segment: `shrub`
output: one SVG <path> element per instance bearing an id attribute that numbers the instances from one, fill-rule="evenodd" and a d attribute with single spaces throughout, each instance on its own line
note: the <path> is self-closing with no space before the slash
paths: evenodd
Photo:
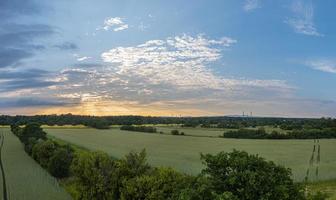
<path id="1" fill-rule="evenodd" d="M 114 196 L 116 192 L 117 183 L 116 179 L 119 176 L 115 176 L 116 163 L 105 153 L 100 152 L 86 153 L 82 153 L 76 156 L 75 157 L 71 165 L 71 170 L 75 177 L 75 187 L 79 195 L 78 199 L 84 200 L 103 199 L 116 199 Z"/>
<path id="2" fill-rule="evenodd" d="M 48 170 L 54 177 L 61 178 L 68 177 L 69 175 L 70 167 L 73 157 L 73 150 L 69 147 L 59 147 L 54 153 L 50 159 L 48 166 Z"/>
<path id="3" fill-rule="evenodd" d="M 180 192 L 185 188 L 189 186 L 184 183 L 188 180 L 186 175 L 179 173 L 172 169 L 168 168 L 157 168 L 153 173 L 136 177 L 136 178 L 131 179 L 124 183 L 124 187 L 122 189 L 121 195 L 121 199 L 125 200 L 134 199 L 152 199 L 159 200 L 174 199 L 178 199 Z"/>
<path id="4" fill-rule="evenodd" d="M 146 126 L 137 126 L 127 125 L 123 125 L 125 126 L 122 126 L 121 125 L 120 130 L 124 130 L 131 131 L 141 132 L 156 133 L 157 131 L 158 130 L 154 127 Z"/>
<path id="5" fill-rule="evenodd" d="M 172 130 L 171 133 L 173 135 L 179 135 L 179 131 L 177 130 Z"/>
<path id="6" fill-rule="evenodd" d="M 222 194 L 224 192 L 230 192 L 239 199 L 244 200 L 251 200 L 260 199 L 269 200 L 276 199 L 280 200 L 299 199 L 304 199 L 303 193 L 301 191 L 301 187 L 293 182 L 290 169 L 285 168 L 272 162 L 268 162 L 256 155 L 250 155 L 246 152 L 234 150 L 232 153 L 226 153 L 222 152 L 215 155 L 206 154 L 201 156 L 201 158 L 206 167 L 201 173 L 209 178 L 213 190 L 218 194 Z"/>
<path id="7" fill-rule="evenodd" d="M 52 156 L 53 156 L 56 149 L 57 148 L 56 143 L 50 140 L 46 140 L 38 143 L 33 146 L 32 153 L 32 157 L 44 168 L 48 168 L 49 162 Z"/>
<path id="8" fill-rule="evenodd" d="M 29 123 L 23 128 L 21 133 L 19 135 L 19 139 L 25 144 L 27 144 L 30 137 L 31 138 L 35 138 L 37 140 L 41 139 L 44 140 L 46 139 L 46 134 L 40 126 L 39 124 L 35 123 Z"/>

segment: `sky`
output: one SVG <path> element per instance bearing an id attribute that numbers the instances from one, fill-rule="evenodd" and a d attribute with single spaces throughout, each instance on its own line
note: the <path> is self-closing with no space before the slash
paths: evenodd
<path id="1" fill-rule="evenodd" d="M 55 114 L 68 113 L 88 115 L 136 115 L 169 116 L 202 116 L 239 115 L 252 112 L 253 116 L 296 117 L 336 117 L 336 14 L 334 10 L 336 4 L 334 0 L 198 0 L 148 0 L 144 1 L 128 0 L 119 1 L 113 0 L 60 0 L 56 1 L 42 0 L 0 0 L 0 114 L 16 115 Z"/>

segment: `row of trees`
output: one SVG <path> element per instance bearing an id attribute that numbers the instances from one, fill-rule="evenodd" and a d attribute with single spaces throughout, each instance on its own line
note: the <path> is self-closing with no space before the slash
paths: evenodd
<path id="1" fill-rule="evenodd" d="M 128 125 L 124 125 L 120 127 L 120 130 L 124 130 L 131 131 L 141 132 L 156 133 L 157 131 L 158 130 L 154 127 L 148 126 L 138 126 Z"/>
<path id="2" fill-rule="evenodd" d="M 47 138 L 45 133 L 38 124 L 29 124 L 22 128 L 15 126 L 11 127 L 14 134 L 18 136 L 24 145 L 31 145 L 30 141 L 35 141 L 30 155 L 55 177 L 63 177 L 68 190 L 74 199 L 87 200 L 97 199 L 102 200 L 112 199 L 133 200 L 164 200 L 168 199 L 175 200 L 248 200 L 262 199 L 267 200 L 276 199 L 280 200 L 295 199 L 299 200 L 312 199 L 322 199 L 321 195 L 313 196 L 305 196 L 302 185 L 293 182 L 290 169 L 275 164 L 255 155 L 251 155 L 242 151 L 222 152 L 215 155 L 207 154 L 200 156 L 205 168 L 200 175 L 193 176 L 178 172 L 170 168 L 160 167 L 152 167 L 147 163 L 145 149 L 139 153 L 132 152 L 121 159 L 113 159 L 105 153 L 101 152 L 78 151 L 68 146 L 62 146 Z"/>
<path id="3" fill-rule="evenodd" d="M 207 127 L 230 128 L 242 128 L 262 126 L 271 126 L 280 127 L 285 130 L 304 129 L 319 129 L 336 127 L 336 119 L 320 118 L 322 119 L 311 119 L 289 118 L 268 118 L 254 117 L 256 118 L 248 117 L 198 117 L 169 117 L 123 116 L 106 116 L 102 117 L 92 116 L 86 116 L 66 114 L 67 115 L 47 115 L 25 116 L 0 116 L 0 125 L 8 125 L 13 124 L 22 125 L 33 122 L 41 124 L 52 125 L 84 125 L 101 128 L 107 128 L 111 125 L 130 125 L 153 124 L 183 124 L 184 126 L 191 127 L 200 126 Z"/>
<path id="4" fill-rule="evenodd" d="M 260 128 L 256 130 L 252 129 L 240 129 L 232 131 L 225 132 L 222 137 L 227 138 L 251 139 L 319 139 L 328 138 L 326 139 L 336 138 L 336 128 L 314 129 L 307 129 L 297 130 L 291 131 L 287 133 L 280 133 L 276 131 L 272 131 L 271 133 L 267 133 L 264 128 Z"/>
<path id="5" fill-rule="evenodd" d="M 24 145 L 24 148 L 27 154 L 31 156 L 44 168 L 52 175 L 55 177 L 60 178 L 68 177 L 70 172 L 70 165 L 72 162 L 74 155 L 74 150 L 68 145 L 61 145 L 49 139 L 47 139 L 46 134 L 42 129 L 39 124 L 32 123 L 27 125 L 23 128 L 18 127 L 20 126 L 12 125 L 11 128 L 12 132 L 17 136 Z"/>

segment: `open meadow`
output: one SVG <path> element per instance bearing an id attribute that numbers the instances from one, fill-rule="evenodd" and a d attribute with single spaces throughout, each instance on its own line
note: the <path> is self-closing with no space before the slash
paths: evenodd
<path id="1" fill-rule="evenodd" d="M 261 156 L 292 169 L 295 181 L 300 181 L 304 180 L 311 156 L 314 144 L 314 140 L 262 140 L 240 139 L 231 139 L 204 137 L 180 136 L 176 136 L 165 134 L 157 134 L 134 132 L 124 131 L 114 128 L 108 130 L 84 129 L 72 129 L 62 128 L 54 129 L 44 128 L 48 135 L 91 150 L 98 150 L 106 152 L 112 156 L 117 158 L 122 157 L 132 150 L 139 151 L 144 148 L 147 150 L 149 163 L 155 166 L 169 166 L 186 173 L 192 174 L 196 174 L 200 172 L 203 166 L 200 160 L 200 153 L 217 153 L 221 151 L 230 151 L 233 149 L 244 150 L 253 154 L 258 154 Z M 336 139 L 328 139 L 326 140 L 320 140 L 321 150 L 321 161 L 319 165 L 319 173 L 317 178 L 315 174 L 316 165 L 310 168 L 310 181 L 336 179 Z M 197 134 L 201 134 L 200 129 L 187 128 L 186 134 L 199 131 Z M 212 134 L 216 135 L 221 132 L 216 131 L 205 133 L 205 135 Z"/>
<path id="2" fill-rule="evenodd" d="M 8 128 L 0 128 L 0 134 L 3 133 L 4 137 L 4 143 L 2 151 L 2 160 L 4 167 L 8 196 L 10 200 L 26 200 L 24 199 L 33 200 L 47 200 L 45 199 L 61 200 L 72 199 L 58 183 L 56 179 L 51 176 L 43 169 L 31 158 L 24 152 L 23 146 L 19 140 L 16 136 L 12 134 Z M 1 188 L 0 190 L 2 195 L 2 185 L 0 184 Z M 1 181 L 2 184 L 2 178 Z"/>

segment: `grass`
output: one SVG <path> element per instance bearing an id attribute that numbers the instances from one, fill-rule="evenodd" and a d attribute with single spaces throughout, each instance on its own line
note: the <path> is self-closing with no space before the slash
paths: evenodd
<path id="1" fill-rule="evenodd" d="M 327 193 L 329 196 L 328 200 L 336 200 L 336 178 L 335 180 L 331 180 L 325 181 L 316 182 L 308 184 L 308 190 L 314 192 L 320 191 L 323 192 Z"/>
<path id="2" fill-rule="evenodd" d="M 16 199 L 41 200 L 49 199 L 58 200 L 62 200 L 71 199 L 71 197 L 67 194 L 63 188 L 59 186 L 58 182 L 43 169 L 32 159 L 25 153 L 22 145 L 16 136 L 13 135 L 8 128 L 0 128 L 0 132 L 4 132 L 3 158 L 2 156 L 3 161 L 8 191 L 10 200 Z"/>
<path id="3" fill-rule="evenodd" d="M 45 129 L 49 135 L 82 147 L 92 150 L 100 150 L 106 152 L 114 157 L 120 158 L 132 150 L 139 151 L 146 147 L 149 163 L 155 166 L 169 166 L 186 173 L 193 174 L 199 173 L 204 166 L 202 164 L 200 160 L 200 153 L 217 153 L 221 151 L 230 151 L 233 149 L 244 150 L 250 153 L 259 155 L 284 166 L 292 168 L 295 180 L 300 181 L 304 180 L 306 171 L 309 166 L 309 159 L 311 155 L 313 144 L 313 140 L 264 140 L 232 139 L 201 137 L 175 136 L 164 134 L 156 134 L 122 131 L 116 128 L 108 130 L 84 129 L 63 129 Z M 309 177 L 311 181 L 322 180 L 326 180 L 336 178 L 336 139 L 321 140 L 321 161 L 319 165 L 319 177 Z M 217 134 L 210 130 L 197 128 L 193 130 L 192 128 L 183 128 L 188 135 L 187 129 L 191 132 L 202 134 Z"/>

